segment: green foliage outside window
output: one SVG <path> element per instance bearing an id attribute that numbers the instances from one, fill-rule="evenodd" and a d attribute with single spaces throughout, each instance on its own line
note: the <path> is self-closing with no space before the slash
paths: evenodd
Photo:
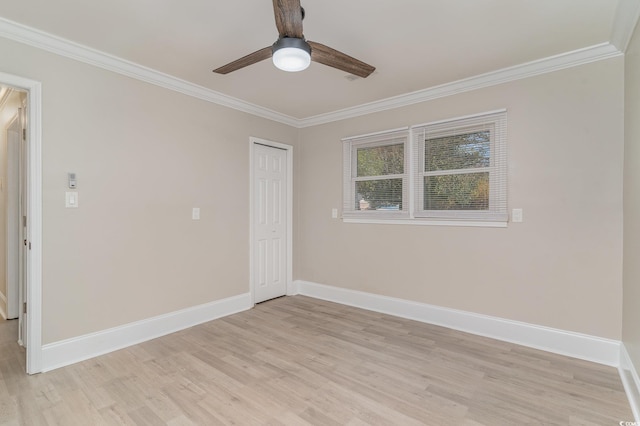
<path id="1" fill-rule="evenodd" d="M 487 210 L 489 207 L 489 172 L 484 173 L 460 174 L 435 176 L 426 176 L 424 184 L 424 210 Z"/>
<path id="2" fill-rule="evenodd" d="M 355 206 L 356 210 L 402 210 L 402 179 L 386 179 L 380 180 L 362 181 L 356 182 L 356 195 Z"/>
<path id="3" fill-rule="evenodd" d="M 356 181 L 355 210 L 377 210 L 381 209 L 402 210 L 402 197 L 403 191 L 401 178 L 389 178 L 385 179 Z M 381 146 L 357 149 L 357 168 L 356 177 L 381 176 L 404 174 L 404 144 L 394 144 Z"/>
<path id="4" fill-rule="evenodd" d="M 490 166 L 491 143 L 489 130 L 430 139 L 425 140 L 424 172 L 447 171 L 458 171 L 458 173 L 441 174 L 424 177 L 424 210 L 489 210 L 489 172 L 477 171 L 470 173 L 459 173 L 463 169 L 482 169 Z"/>
<path id="5" fill-rule="evenodd" d="M 357 177 L 376 176 L 381 176 L 395 174 L 400 174 L 404 173 L 404 144 L 394 144 L 374 147 L 361 148 L 357 149 Z"/>

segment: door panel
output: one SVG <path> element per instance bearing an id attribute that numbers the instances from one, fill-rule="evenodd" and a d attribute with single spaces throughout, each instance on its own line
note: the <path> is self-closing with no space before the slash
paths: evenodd
<path id="1" fill-rule="evenodd" d="M 287 173 L 286 169 L 287 151 L 281 149 L 254 144 L 254 219 L 254 263 L 253 267 L 254 273 L 254 294 L 256 303 L 286 294 L 286 282 L 287 258 L 286 254 L 287 234 L 286 212 L 287 200 Z"/>
<path id="2" fill-rule="evenodd" d="M 258 255 L 257 259 L 258 265 L 257 283 L 261 288 L 267 285 L 267 240 L 259 240 L 258 243 Z"/>
<path id="3" fill-rule="evenodd" d="M 281 248 L 281 239 L 272 239 L 272 247 L 271 251 L 272 255 L 272 268 L 273 266 L 272 275 L 272 280 L 274 284 L 280 284 L 282 275 L 281 264 L 282 257 Z"/>

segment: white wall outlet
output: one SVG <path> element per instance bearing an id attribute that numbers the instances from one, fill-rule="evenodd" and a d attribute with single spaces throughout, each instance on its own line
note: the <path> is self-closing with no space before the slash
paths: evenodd
<path id="1" fill-rule="evenodd" d="M 195 220 L 200 220 L 200 208 L 194 207 L 192 210 L 192 219 Z"/>
<path id="2" fill-rule="evenodd" d="M 337 208 L 333 208 L 332 211 L 332 218 L 334 219 L 338 218 L 338 210 Z"/>
<path id="3" fill-rule="evenodd" d="M 74 191 L 72 192 L 65 192 L 65 207 L 68 208 L 78 208 L 78 192 Z"/>
<path id="4" fill-rule="evenodd" d="M 523 222 L 523 209 L 521 208 L 514 208 L 512 211 L 512 222 Z"/>

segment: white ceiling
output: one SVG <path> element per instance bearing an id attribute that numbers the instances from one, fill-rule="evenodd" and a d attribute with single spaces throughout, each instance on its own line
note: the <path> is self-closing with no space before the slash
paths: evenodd
<path id="1" fill-rule="evenodd" d="M 234 98 L 298 119 L 304 119 L 436 86 L 611 41 L 619 0 L 302 0 L 305 9 L 304 32 L 307 39 L 328 45 L 375 66 L 376 70 L 369 78 L 350 80 L 345 72 L 314 63 L 304 72 L 288 73 L 278 70 L 267 60 L 227 75 L 214 74 L 211 70 L 254 51 L 272 44 L 278 37 L 270 0 L 221 1 L 217 0 L 112 0 L 100 2 L 81 0 L 16 0 L 3 3 L 0 16 L 7 19 L 142 65 Z M 636 0 L 620 0 L 624 4 Z"/>

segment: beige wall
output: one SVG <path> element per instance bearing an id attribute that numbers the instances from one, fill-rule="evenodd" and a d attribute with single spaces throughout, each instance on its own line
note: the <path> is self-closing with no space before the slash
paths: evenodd
<path id="1" fill-rule="evenodd" d="M 296 129 L 196 99 L 0 38 L 2 71 L 43 82 L 43 343 L 49 343 L 240 294 L 249 292 L 249 136 L 255 136 L 295 145 L 298 135 Z M 67 172 L 77 172 L 80 208 L 64 209 Z M 191 221 L 191 207 L 201 207 L 201 221 Z"/>
<path id="2" fill-rule="evenodd" d="M 50 343 L 249 291 L 248 215 L 249 135 L 295 145 L 295 226 L 294 278 L 397 297 L 615 339 L 621 338 L 622 268 L 623 59 L 613 59 L 394 110 L 300 130 L 198 100 L 0 38 L 4 71 L 43 82 L 43 343 Z M 342 137 L 492 110 L 501 108 L 509 110 L 509 207 L 523 207 L 525 221 L 505 229 L 345 224 L 331 218 L 331 208 L 342 206 Z M 77 172 L 80 209 L 64 209 L 67 171 Z M 201 207 L 201 221 L 191 221 L 191 207 Z"/>
<path id="3" fill-rule="evenodd" d="M 637 27 L 625 57 L 625 139 L 624 188 L 624 262 L 623 275 L 624 287 L 622 339 L 636 369 L 640 369 L 640 224 L 639 220 L 640 216 L 640 68 L 640 31 Z"/>
<path id="4" fill-rule="evenodd" d="M 298 279 L 390 296 L 615 339 L 621 338 L 622 261 L 623 69 L 623 58 L 617 58 L 478 90 L 399 109 L 301 130 L 300 165 L 297 172 L 298 206 L 295 275 Z M 349 136 L 487 111 L 508 108 L 509 206 L 524 208 L 524 222 L 511 224 L 505 229 L 390 225 L 346 224 L 331 218 L 331 208 L 342 206 L 342 161 L 341 138 Z"/>

